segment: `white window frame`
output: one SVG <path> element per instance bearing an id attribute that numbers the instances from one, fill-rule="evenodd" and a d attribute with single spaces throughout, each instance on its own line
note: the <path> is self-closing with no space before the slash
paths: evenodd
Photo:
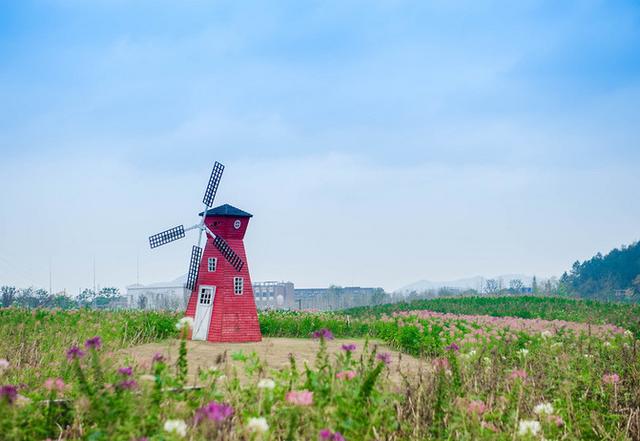
<path id="1" fill-rule="evenodd" d="M 243 277 L 234 277 L 234 294 L 237 295 L 243 295 L 244 281 Z"/>
<path id="2" fill-rule="evenodd" d="M 213 257 L 209 257 L 207 263 L 208 265 L 207 270 L 208 268 L 208 272 L 215 272 L 217 269 L 217 258 Z"/>

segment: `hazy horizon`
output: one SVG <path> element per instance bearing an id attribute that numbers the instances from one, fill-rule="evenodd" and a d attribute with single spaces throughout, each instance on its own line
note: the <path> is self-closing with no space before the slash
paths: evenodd
<path id="1" fill-rule="evenodd" d="M 543 277 L 560 276 L 572 263 L 638 240 L 640 166 L 640 5 L 633 1 L 609 2 L 327 2 L 304 5 L 297 2 L 196 3 L 51 0 L 4 3 L 0 8 L 0 132 L 0 283 L 49 288 L 49 266 L 52 262 L 54 291 L 92 287 L 94 257 L 97 285 L 122 287 L 135 282 L 139 258 L 141 283 L 169 281 L 186 272 L 193 236 L 151 251 L 147 236 L 177 225 L 195 223 L 211 168 L 216 159 L 226 166 L 215 205 L 228 203 L 253 214 L 245 240 L 252 280 L 291 280 L 299 287 L 380 286 L 391 291 L 419 280 L 450 280 L 479 275 L 518 273 Z"/>

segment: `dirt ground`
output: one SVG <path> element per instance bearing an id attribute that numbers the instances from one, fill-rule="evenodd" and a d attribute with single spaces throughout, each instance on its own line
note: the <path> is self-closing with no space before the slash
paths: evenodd
<path id="1" fill-rule="evenodd" d="M 231 354 L 238 351 L 248 354 L 255 351 L 268 368 L 279 368 L 289 365 L 289 353 L 293 354 L 299 368 L 303 367 L 305 361 L 312 366 L 320 343 L 310 339 L 280 338 L 264 338 L 262 342 L 252 343 L 214 343 L 198 341 L 187 341 L 189 373 L 195 381 L 195 375 L 198 369 L 208 369 L 214 365 L 228 373 L 233 365 L 238 366 L 242 363 L 231 360 Z M 169 340 L 161 343 L 152 343 L 138 346 L 121 351 L 117 356 L 120 362 L 132 362 L 144 368 L 148 368 L 154 355 L 159 353 L 165 356 L 170 362 L 174 362 L 178 356 L 179 340 Z M 424 362 L 405 354 L 401 354 L 378 342 L 370 342 L 369 346 L 378 344 L 378 352 L 387 352 L 391 354 L 390 379 L 399 385 L 401 377 L 398 368 L 407 373 L 414 373 L 424 367 Z M 327 342 L 328 352 L 333 353 L 341 351 L 341 344 L 355 343 L 357 348 L 353 357 L 359 357 L 366 341 L 357 339 L 335 339 Z M 242 380 L 242 371 L 238 369 L 239 375 Z"/>

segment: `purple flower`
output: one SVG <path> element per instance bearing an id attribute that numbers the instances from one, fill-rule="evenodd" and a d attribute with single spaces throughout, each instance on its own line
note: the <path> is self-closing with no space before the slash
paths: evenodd
<path id="1" fill-rule="evenodd" d="M 5 399 L 9 404 L 13 404 L 15 401 L 17 397 L 17 387 L 13 385 L 3 385 L 5 386 L 0 386 L 0 399 Z"/>
<path id="2" fill-rule="evenodd" d="M 381 353 L 377 354 L 376 359 L 382 362 L 386 365 L 389 365 L 391 362 L 392 361 L 391 356 L 390 354 L 385 352 L 386 353 Z"/>
<path id="3" fill-rule="evenodd" d="M 329 329 L 325 328 L 322 328 L 322 329 L 315 331 L 312 335 L 314 339 L 319 339 L 332 340 L 334 337 L 332 333 Z"/>
<path id="4" fill-rule="evenodd" d="M 73 346 L 68 350 L 66 355 L 68 360 L 80 359 L 81 358 L 85 355 L 85 352 L 81 350 L 78 346 Z"/>
<path id="5" fill-rule="evenodd" d="M 215 401 L 213 401 L 202 407 L 197 410 L 194 418 L 196 424 L 205 419 L 217 422 L 221 422 L 232 416 L 234 412 L 233 407 L 223 403 L 219 403 Z"/>
<path id="6" fill-rule="evenodd" d="M 345 441 L 345 439 L 341 433 L 339 432 L 333 432 L 332 433 L 330 429 L 322 429 L 319 433 L 319 440 L 322 441 Z"/>
<path id="7" fill-rule="evenodd" d="M 341 346 L 341 348 L 342 350 L 348 352 L 352 352 L 356 350 L 356 345 L 354 344 L 345 344 Z"/>
<path id="8" fill-rule="evenodd" d="M 123 367 L 118 369 L 118 373 L 124 376 L 128 376 L 127 377 L 131 376 L 133 372 L 131 367 Z"/>
<path id="9" fill-rule="evenodd" d="M 121 390 L 131 390 L 135 389 L 139 386 L 138 385 L 136 381 L 132 379 L 128 379 L 122 381 L 116 385 L 117 388 Z"/>
<path id="10" fill-rule="evenodd" d="M 457 352 L 460 349 L 458 345 L 454 342 L 451 343 L 451 344 L 445 347 L 446 350 L 451 351 Z"/>
<path id="11" fill-rule="evenodd" d="M 164 356 L 160 353 L 156 353 L 153 357 L 152 362 L 155 363 L 164 363 L 165 361 L 165 360 Z"/>
<path id="12" fill-rule="evenodd" d="M 98 336 L 96 336 L 85 341 L 85 348 L 88 349 L 96 349 L 94 350 L 100 349 L 100 348 L 102 344 L 101 338 Z"/>

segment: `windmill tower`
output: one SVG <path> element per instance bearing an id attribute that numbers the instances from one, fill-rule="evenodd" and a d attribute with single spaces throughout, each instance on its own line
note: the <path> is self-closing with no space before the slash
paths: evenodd
<path id="1" fill-rule="evenodd" d="M 243 240 L 251 214 L 227 204 L 212 208 L 213 202 L 224 168 L 222 164 L 216 162 L 213 169 L 203 200 L 205 208 L 200 214 L 200 222 L 186 229 L 181 225 L 149 237 L 150 247 L 154 248 L 185 237 L 185 231 L 199 230 L 198 245 L 193 245 L 186 285 L 191 292 L 185 316 L 195 318 L 191 339 L 196 340 L 207 340 L 213 342 L 241 342 L 260 341 L 261 337 L 254 297 Z M 203 254 L 201 246 L 203 232 L 206 240 Z"/>

